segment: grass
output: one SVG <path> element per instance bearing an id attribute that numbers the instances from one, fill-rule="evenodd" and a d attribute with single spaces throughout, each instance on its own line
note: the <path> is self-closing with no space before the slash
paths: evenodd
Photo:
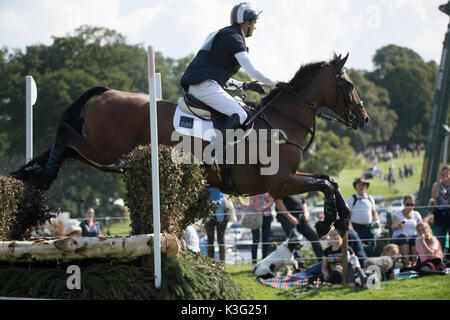
<path id="1" fill-rule="evenodd" d="M 260 283 L 251 273 L 251 267 L 248 265 L 229 265 L 226 267 L 234 282 L 242 288 L 244 292 L 244 299 L 253 300 L 450 300 L 450 275 L 442 276 L 430 276 L 408 279 L 385 281 L 381 282 L 381 288 L 368 290 L 344 288 L 339 286 L 328 287 L 324 287 L 319 290 L 310 291 L 303 295 L 295 295 L 300 289 L 296 288 L 290 289 L 276 289 Z"/>
<path id="2" fill-rule="evenodd" d="M 386 205 L 389 205 L 392 200 L 401 198 L 406 194 L 412 194 L 419 189 L 421 175 L 423 163 L 424 151 L 422 151 L 419 157 L 413 157 L 409 151 L 400 158 L 391 160 L 395 167 L 396 185 L 389 187 L 388 181 L 380 180 L 379 178 L 369 179 L 370 185 L 368 192 L 371 195 L 382 195 L 386 201 Z M 381 167 L 383 175 L 387 175 L 391 162 L 369 163 L 363 161 L 362 165 L 355 168 L 344 168 L 337 177 L 334 177 L 338 182 L 343 195 L 347 198 L 355 192 L 352 183 L 355 178 L 361 177 L 363 170 L 367 169 L 370 166 L 376 164 Z M 398 175 L 398 168 L 403 167 L 404 163 L 408 165 L 413 164 L 414 168 L 414 175 L 401 180 Z"/>
<path id="3" fill-rule="evenodd" d="M 130 221 L 131 220 L 127 219 L 124 222 L 120 222 L 112 223 L 109 225 L 109 229 L 111 236 L 129 235 L 131 231 L 130 225 Z M 108 228 L 108 227 L 104 225 L 103 229 L 103 233 L 105 233 L 105 235 Z"/>

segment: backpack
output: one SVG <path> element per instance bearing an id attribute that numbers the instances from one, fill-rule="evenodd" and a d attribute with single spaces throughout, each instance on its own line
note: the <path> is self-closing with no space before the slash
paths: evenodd
<path id="1" fill-rule="evenodd" d="M 357 194 L 353 194 L 352 196 L 353 198 L 353 202 L 352 209 L 353 209 L 356 203 L 359 199 L 356 195 Z M 369 200 L 372 204 L 373 205 L 373 209 L 375 209 L 376 208 L 373 197 L 372 196 L 368 196 Z"/>

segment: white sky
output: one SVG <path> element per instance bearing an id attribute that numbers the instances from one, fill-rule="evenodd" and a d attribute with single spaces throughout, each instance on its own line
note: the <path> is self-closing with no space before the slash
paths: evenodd
<path id="1" fill-rule="evenodd" d="M 438 10 L 438 6 L 447 0 L 253 0 L 253 4 L 263 11 L 253 37 L 247 40 L 251 59 L 257 68 L 271 78 L 282 81 L 289 80 L 302 63 L 330 59 L 333 51 L 344 54 L 351 53 L 346 67 L 373 70 L 372 58 L 376 50 L 390 43 L 408 47 L 416 51 L 427 61 L 434 59 L 439 65 L 443 42 L 449 18 Z M 71 34 L 77 25 L 84 24 L 108 27 L 125 35 L 129 44 L 151 44 L 166 57 L 180 58 L 197 51 L 205 38 L 209 33 L 229 24 L 229 14 L 232 6 L 241 1 L 233 0 L 20 0 L 0 0 L 0 47 L 23 48 L 32 44 L 52 44 L 51 37 Z"/>

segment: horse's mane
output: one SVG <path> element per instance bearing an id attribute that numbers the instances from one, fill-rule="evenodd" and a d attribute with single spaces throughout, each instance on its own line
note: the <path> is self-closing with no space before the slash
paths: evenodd
<path id="1" fill-rule="evenodd" d="M 324 61 L 309 63 L 301 66 L 294 76 L 285 87 L 280 87 L 272 89 L 269 94 L 261 100 L 261 103 L 264 104 L 269 101 L 282 90 L 290 89 L 295 88 L 300 89 L 305 86 L 308 82 L 309 76 L 326 64 L 331 64 L 336 60 L 334 59 L 328 62 Z"/>

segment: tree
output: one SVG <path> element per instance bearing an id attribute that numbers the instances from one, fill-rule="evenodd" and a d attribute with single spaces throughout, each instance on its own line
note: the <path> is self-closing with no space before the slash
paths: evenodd
<path id="1" fill-rule="evenodd" d="M 322 131 L 326 124 L 320 120 L 317 123 L 317 128 L 315 141 L 309 154 L 305 154 L 305 161 L 300 163 L 299 170 L 303 172 L 320 173 L 327 174 L 331 176 L 336 176 L 347 165 L 351 158 L 354 151 L 350 144 L 350 137 L 339 137 L 331 131 Z"/>
<path id="2" fill-rule="evenodd" d="M 362 130 L 351 130 L 339 124 L 328 123 L 327 130 L 333 131 L 340 137 L 346 136 L 350 138 L 350 143 L 353 148 L 358 151 L 363 151 L 369 146 L 388 142 L 391 138 L 397 121 L 397 116 L 395 111 L 389 109 L 390 101 L 388 91 L 385 89 L 376 85 L 365 77 L 365 74 L 361 71 L 351 69 L 347 72 L 354 83 L 359 96 L 363 100 L 365 108 L 369 115 L 370 119 L 369 123 Z"/>
<path id="3" fill-rule="evenodd" d="M 378 85 L 383 87 L 389 92 L 390 102 L 390 109 L 395 111 L 398 117 L 397 125 L 392 136 L 392 142 L 404 145 L 411 141 L 420 142 L 424 142 L 427 134 L 431 112 L 431 107 L 434 91 L 434 85 L 437 72 L 437 64 L 434 62 L 425 63 L 421 57 L 411 49 L 401 47 L 393 45 L 389 45 L 378 50 L 374 57 L 375 71 L 367 74 L 368 78 L 375 82 Z"/>

